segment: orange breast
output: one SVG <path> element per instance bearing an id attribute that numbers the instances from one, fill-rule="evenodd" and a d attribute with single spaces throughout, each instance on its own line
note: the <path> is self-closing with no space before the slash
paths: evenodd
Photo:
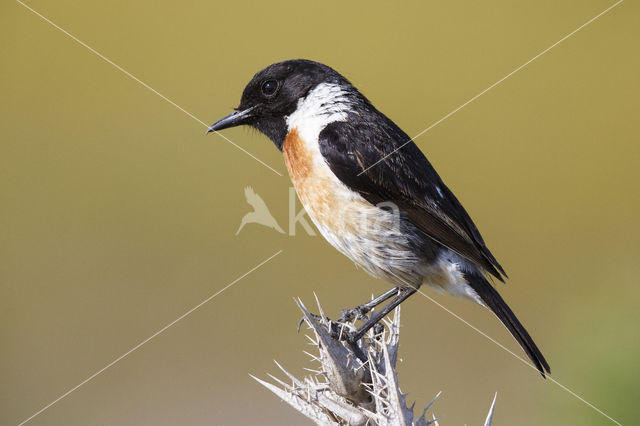
<path id="1" fill-rule="evenodd" d="M 298 130 L 294 129 L 288 133 L 283 144 L 283 152 L 286 165 L 292 182 L 300 200 L 313 220 L 325 225 L 329 218 L 331 207 L 335 207 L 335 199 L 332 189 L 331 180 L 324 169 L 328 167 L 324 164 L 319 151 L 309 148 L 305 141 L 300 138 Z"/>
<path id="2" fill-rule="evenodd" d="M 296 128 L 288 133 L 283 144 L 283 152 L 286 165 L 294 185 L 306 179 L 312 172 L 312 167 L 313 159 L 311 154 L 306 147 L 305 143 L 300 137 Z"/>
<path id="3" fill-rule="evenodd" d="M 288 134 L 283 144 L 283 152 L 286 165 L 293 184 L 300 200 L 308 214 L 326 238 L 330 239 L 325 230 L 340 235 L 345 233 L 359 234 L 366 217 L 376 213 L 377 209 L 356 193 L 348 188 L 335 176 L 326 163 L 317 146 L 311 146 L 302 139 L 297 130 L 293 129 Z"/>

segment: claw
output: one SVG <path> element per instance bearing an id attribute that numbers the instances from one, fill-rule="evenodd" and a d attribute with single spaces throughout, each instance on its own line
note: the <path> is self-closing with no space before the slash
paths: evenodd
<path id="1" fill-rule="evenodd" d="M 373 333 L 376 338 L 380 338 L 384 331 L 384 327 L 383 324 L 379 323 L 376 323 L 373 327 Z"/>
<path id="2" fill-rule="evenodd" d="M 343 309 L 340 316 L 338 320 L 338 322 L 349 322 L 353 321 L 354 318 L 353 313 L 353 309 Z"/>
<path id="3" fill-rule="evenodd" d="M 361 320 L 365 321 L 368 319 L 367 315 L 370 311 L 370 309 L 366 307 L 361 305 L 351 309 L 345 309 L 341 311 L 341 315 L 338 321 L 343 323 L 356 321 L 357 320 Z"/>

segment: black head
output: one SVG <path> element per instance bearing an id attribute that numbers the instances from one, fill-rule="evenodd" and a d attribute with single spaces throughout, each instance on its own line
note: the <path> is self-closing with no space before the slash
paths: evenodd
<path id="1" fill-rule="evenodd" d="M 241 125 L 251 125 L 263 133 L 273 141 L 280 150 L 287 132 L 286 117 L 295 111 L 299 100 L 305 97 L 313 88 L 322 83 L 334 83 L 352 87 L 347 80 L 328 66 L 308 60 L 298 59 L 275 63 L 258 72 L 247 85 L 242 95 L 241 101 L 235 112 L 213 124 L 209 129 L 207 133 Z"/>

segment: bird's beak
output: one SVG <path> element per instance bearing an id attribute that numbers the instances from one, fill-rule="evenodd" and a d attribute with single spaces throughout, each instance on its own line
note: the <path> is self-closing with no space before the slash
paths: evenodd
<path id="1" fill-rule="evenodd" d="M 219 120 L 209 127 L 206 133 L 208 133 L 242 125 L 247 123 L 247 120 L 252 117 L 251 111 L 255 108 L 253 107 L 247 109 L 235 112 Z"/>

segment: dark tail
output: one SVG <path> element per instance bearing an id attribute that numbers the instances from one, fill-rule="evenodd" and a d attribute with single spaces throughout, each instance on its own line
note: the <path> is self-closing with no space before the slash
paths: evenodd
<path id="1" fill-rule="evenodd" d="M 550 373 L 550 367 L 538 348 L 526 330 L 506 303 L 484 276 L 473 273 L 465 276 L 470 285 L 476 292 L 484 302 L 495 314 L 502 322 L 518 342 L 544 378 L 546 373 Z"/>

